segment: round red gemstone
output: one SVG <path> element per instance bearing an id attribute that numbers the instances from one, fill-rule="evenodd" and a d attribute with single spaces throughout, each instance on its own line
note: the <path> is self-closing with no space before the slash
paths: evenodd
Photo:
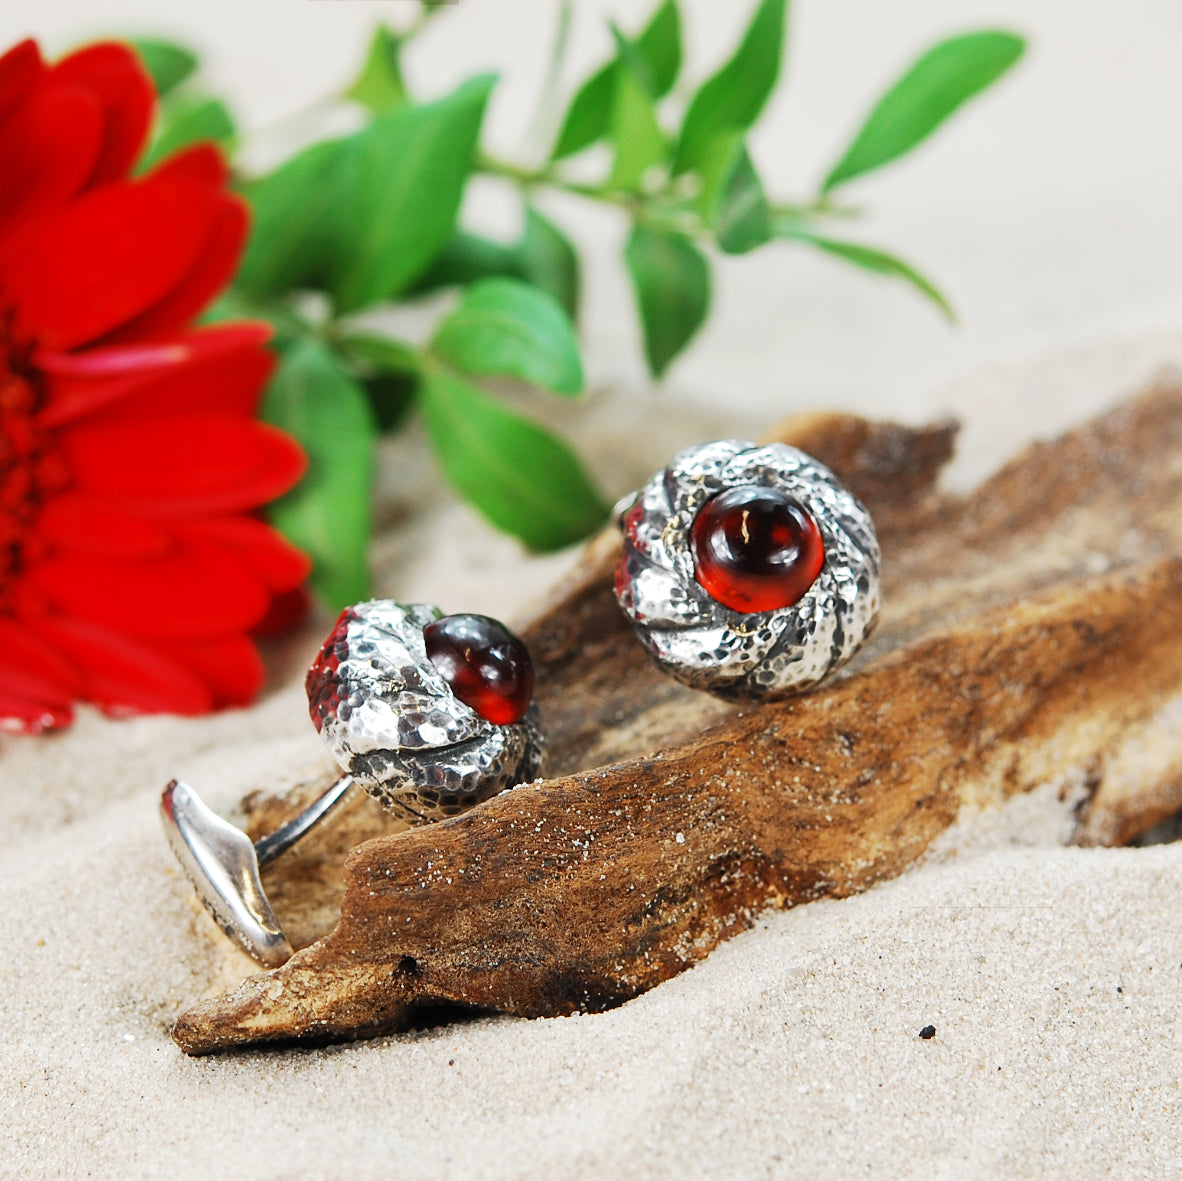
<path id="1" fill-rule="evenodd" d="M 776 489 L 752 485 L 736 487 L 717 494 L 704 504 L 691 525 L 690 538 L 697 580 L 715 600 L 738 612 L 753 613 L 785 608 L 800 600 L 818 577 L 824 562 L 824 543 L 816 522 L 798 501 Z"/>
<path id="2" fill-rule="evenodd" d="M 428 625 L 424 630 L 427 654 L 457 697 L 487 721 L 500 725 L 516 723 L 524 717 L 532 698 L 534 674 L 531 658 L 523 642 L 496 620 L 485 616 L 467 614 L 446 616 Z"/>

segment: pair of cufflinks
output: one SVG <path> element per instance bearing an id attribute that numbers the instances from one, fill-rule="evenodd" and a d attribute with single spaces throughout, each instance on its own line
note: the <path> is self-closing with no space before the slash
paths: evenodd
<path id="1" fill-rule="evenodd" d="M 625 548 L 616 570 L 615 595 L 641 642 L 665 671 L 686 684 L 731 699 L 763 701 L 809 690 L 852 657 L 872 630 L 879 612 L 879 548 L 869 513 L 823 464 L 792 447 L 723 440 L 684 451 L 616 508 Z M 312 719 L 344 773 L 330 789 L 291 822 L 256 842 L 210 810 L 190 787 L 175 780 L 165 789 L 160 806 L 168 839 L 208 910 L 225 933 L 265 968 L 281 965 L 293 953 L 262 888 L 259 871 L 329 814 L 355 783 L 414 825 L 445 819 L 539 775 L 544 745 L 530 656 L 522 641 L 497 621 L 478 615 L 443 615 L 436 607 L 379 600 L 345 609 L 310 669 L 306 681 Z"/>

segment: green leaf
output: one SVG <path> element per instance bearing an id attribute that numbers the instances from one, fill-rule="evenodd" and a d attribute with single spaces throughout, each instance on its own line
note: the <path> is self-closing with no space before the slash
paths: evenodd
<path id="1" fill-rule="evenodd" d="M 517 243 L 506 244 L 461 230 L 454 234 L 429 267 L 415 282 L 412 289 L 416 295 L 448 287 L 466 286 L 481 279 L 496 276 L 520 278 L 550 293 L 574 319 L 577 313 L 580 283 L 579 260 L 572 244 L 556 226 L 531 207 L 526 207 L 523 235 Z"/>
<path id="2" fill-rule="evenodd" d="M 456 231 L 436 256 L 427 270 L 418 277 L 409 291 L 418 294 L 449 287 L 464 286 L 483 278 L 502 275 L 521 277 L 520 244 L 505 244 L 462 230 Z"/>
<path id="3" fill-rule="evenodd" d="M 303 287 L 324 287 L 334 292 L 338 311 L 350 311 L 396 295 L 408 288 L 450 239 L 463 190 L 470 171 L 483 111 L 494 79 L 485 77 L 472 80 L 438 102 L 394 109 L 374 118 L 364 130 L 351 137 L 315 144 L 244 189 L 254 214 L 253 232 L 237 282 L 254 295 L 267 295 Z"/>
<path id="4" fill-rule="evenodd" d="M 596 72 L 577 92 L 568 109 L 550 158 L 555 161 L 576 153 L 603 138 L 610 128 L 616 81 L 616 62 L 613 60 Z"/>
<path id="5" fill-rule="evenodd" d="M 138 171 L 145 172 L 182 148 L 201 142 L 225 144 L 232 140 L 235 134 L 235 125 L 229 112 L 221 100 L 177 94 L 161 104 L 159 129 L 155 139 L 138 166 Z"/>
<path id="6" fill-rule="evenodd" d="M 1023 38 L 1004 31 L 983 31 L 950 38 L 929 50 L 879 100 L 849 148 L 827 176 L 821 190 L 824 194 L 857 176 L 884 165 L 914 148 L 965 102 L 992 84 L 1018 61 L 1026 47 Z"/>
<path id="7" fill-rule="evenodd" d="M 799 222 L 789 221 L 776 227 L 777 236 L 806 243 L 868 271 L 907 282 L 937 306 L 950 321 L 956 321 L 955 313 L 948 301 L 935 285 L 908 264 L 894 256 L 873 247 L 829 238 L 815 233 Z"/>
<path id="8" fill-rule="evenodd" d="M 551 156 L 555 161 L 574 154 L 605 137 L 611 129 L 618 59 L 613 59 L 597 71 L 577 92 L 568 109 Z M 665 0 L 632 46 L 645 65 L 644 75 L 653 98 L 662 98 L 671 89 L 680 71 L 682 59 L 681 20 L 676 0 Z"/>
<path id="9" fill-rule="evenodd" d="M 709 307 L 711 290 L 709 269 L 706 260 L 690 241 L 684 237 L 636 225 L 625 248 L 625 260 L 636 292 L 643 330 L 647 361 L 653 376 L 660 377 L 674 358 L 684 349 L 703 322 Z"/>
<path id="10" fill-rule="evenodd" d="M 280 351 L 308 334 L 309 328 L 307 322 L 286 305 L 278 301 L 258 300 L 235 286 L 225 291 L 208 306 L 198 319 L 201 324 L 213 324 L 246 319 L 263 320 L 269 323 L 273 330 L 271 346 Z"/>
<path id="11" fill-rule="evenodd" d="M 721 135 L 746 130 L 754 124 L 775 87 L 781 65 L 788 0 L 761 0 L 740 44 L 728 62 L 699 89 L 689 105 L 683 123 L 674 166 L 675 173 L 696 170 L 711 150 L 711 142 Z"/>
<path id="12" fill-rule="evenodd" d="M 357 360 L 381 372 L 389 374 L 416 375 L 421 371 L 422 363 L 419 353 L 409 345 L 393 338 L 362 333 L 347 335 L 338 342 L 339 350 L 351 359 Z"/>
<path id="13" fill-rule="evenodd" d="M 269 510 L 272 521 L 289 540 L 309 553 L 314 563 L 312 586 L 330 607 L 339 608 L 369 597 L 370 589 L 367 555 L 371 528 L 374 422 L 365 393 L 321 343 L 305 339 L 288 350 L 264 397 L 263 418 L 293 435 L 303 446 L 309 458 L 309 471 L 297 488 L 273 504 Z"/>
<path id="14" fill-rule="evenodd" d="M 455 488 L 497 527 L 521 539 L 531 550 L 555 550 L 584 538 L 604 523 L 609 510 L 575 455 L 561 440 L 540 426 L 513 413 L 491 397 L 443 368 L 428 371 L 419 399 L 426 426 L 445 475 Z"/>
<path id="15" fill-rule="evenodd" d="M 551 222 L 532 207 L 526 207 L 523 237 L 516 248 L 520 269 L 520 277 L 547 292 L 555 298 L 573 320 L 577 318 L 580 298 L 580 267 L 577 253 L 568 238 Z"/>
<path id="16" fill-rule="evenodd" d="M 583 374 L 576 336 L 567 314 L 552 296 L 519 280 L 508 278 L 487 278 L 467 289 L 456 309 L 443 321 L 431 345 L 434 352 L 467 375 L 503 375 L 515 377 L 569 396 L 579 393 L 583 386 Z"/>
<path id="17" fill-rule="evenodd" d="M 667 151 L 665 138 L 657 121 L 653 101 L 640 74 L 641 64 L 634 60 L 636 56 L 613 27 L 620 49 L 620 57 L 615 74 L 611 135 L 615 150 L 615 158 L 608 184 L 623 191 L 637 188 L 648 171 L 663 161 Z"/>
<path id="18" fill-rule="evenodd" d="M 682 62 L 682 33 L 680 13 L 675 0 L 666 0 L 656 12 L 645 29 L 636 40 L 635 48 L 648 64 L 654 97 L 664 97 L 671 90 L 679 74 Z"/>
<path id="19" fill-rule="evenodd" d="M 339 162 L 346 149 L 347 140 L 318 142 L 292 158 L 270 174 L 247 185 L 243 192 L 252 209 L 252 233 L 235 284 L 255 296 L 271 295 L 297 288 L 320 286 L 326 284 L 335 243 L 329 234 L 336 201 L 336 183 L 340 176 Z"/>
<path id="20" fill-rule="evenodd" d="M 772 235 L 772 213 L 762 185 L 741 135 L 721 136 L 713 142 L 709 155 L 702 157 L 703 189 L 701 207 L 704 217 L 713 230 L 719 247 L 727 253 L 738 254 L 745 253 L 767 242 Z"/>
<path id="21" fill-rule="evenodd" d="M 400 66 L 400 38 L 386 26 L 380 24 L 374 32 L 361 73 L 344 94 L 352 99 L 376 113 L 380 113 L 407 104 L 408 97 Z"/>
<path id="22" fill-rule="evenodd" d="M 484 110 L 494 81 L 490 75 L 470 80 L 452 94 L 434 103 L 398 108 L 379 116 L 352 140 L 339 163 L 334 205 L 331 289 L 338 312 L 355 310 L 399 294 L 422 272 L 451 236 L 466 181 L 470 173 Z"/>
<path id="23" fill-rule="evenodd" d="M 198 59 L 195 53 L 186 47 L 173 42 L 152 38 L 133 38 L 128 42 L 134 49 L 151 77 L 158 96 L 163 97 L 192 74 L 197 69 Z"/>

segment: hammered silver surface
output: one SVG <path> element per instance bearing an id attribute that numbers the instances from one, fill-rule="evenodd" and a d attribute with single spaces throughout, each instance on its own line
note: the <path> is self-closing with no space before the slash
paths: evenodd
<path id="1" fill-rule="evenodd" d="M 880 551 L 870 514 L 825 466 L 803 452 L 779 442 L 763 446 L 739 440 L 724 440 L 681 451 L 666 468 L 654 475 L 619 512 L 625 547 L 616 574 L 616 596 L 642 643 L 667 672 L 688 685 L 728 698 L 768 700 L 808 690 L 853 656 L 875 626 L 880 608 Z M 814 584 L 796 604 L 778 610 L 747 614 L 730 609 L 712 598 L 696 579 L 689 535 L 697 511 L 718 492 L 740 485 L 770 486 L 796 499 L 809 511 L 823 534 L 825 562 Z"/>
<path id="2" fill-rule="evenodd" d="M 514 785 L 534 779 L 540 771 L 543 745 L 537 705 L 532 703 L 524 720 L 512 725 L 491 724 L 455 695 L 427 656 L 423 628 L 443 615 L 437 608 L 425 604 L 401 605 L 389 600 L 376 600 L 345 609 L 309 672 L 307 681 L 310 715 L 339 766 L 389 809 L 418 825 L 453 816 Z"/>

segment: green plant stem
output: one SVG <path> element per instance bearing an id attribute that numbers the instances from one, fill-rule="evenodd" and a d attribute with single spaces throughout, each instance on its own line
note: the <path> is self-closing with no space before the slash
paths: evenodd
<path id="1" fill-rule="evenodd" d="M 690 198 L 685 197 L 677 178 L 673 178 L 662 188 L 652 193 L 639 193 L 616 189 L 604 184 L 585 184 L 565 179 L 551 167 L 532 169 L 481 152 L 476 164 L 477 171 L 508 181 L 526 191 L 538 188 L 546 188 L 579 196 L 592 201 L 617 205 L 628 210 L 637 222 L 654 229 L 672 230 L 706 240 L 711 236 Z M 834 218 L 849 219 L 861 216 L 861 209 L 837 204 L 829 195 L 821 195 L 807 203 L 779 203 L 773 207 L 773 215 L 780 220 L 809 222 L 818 218 Z"/>
<path id="2" fill-rule="evenodd" d="M 831 194 L 822 194 L 815 198 L 810 204 L 803 206 L 784 205 L 776 208 L 793 211 L 800 211 L 803 215 L 853 219 L 863 216 L 863 210 L 859 207 L 840 204 L 833 200 Z"/>
<path id="3" fill-rule="evenodd" d="M 562 68 L 565 61 L 572 18 L 572 0 L 562 0 L 555 37 L 545 78 L 530 128 L 525 138 L 526 148 L 535 147 L 540 152 L 544 151 L 556 129 L 559 109 L 558 101 L 561 82 Z"/>
<path id="4" fill-rule="evenodd" d="M 418 13 L 405 30 L 400 31 L 397 35 L 401 43 L 405 44 L 418 35 L 438 11 L 436 7 L 421 4 Z"/>
<path id="5" fill-rule="evenodd" d="M 615 189 L 607 185 L 592 185 L 566 180 L 548 168 L 535 170 L 513 164 L 482 152 L 475 163 L 477 171 L 509 181 L 526 190 L 545 187 L 599 201 L 632 208 L 642 204 L 645 199 L 642 195 Z"/>

